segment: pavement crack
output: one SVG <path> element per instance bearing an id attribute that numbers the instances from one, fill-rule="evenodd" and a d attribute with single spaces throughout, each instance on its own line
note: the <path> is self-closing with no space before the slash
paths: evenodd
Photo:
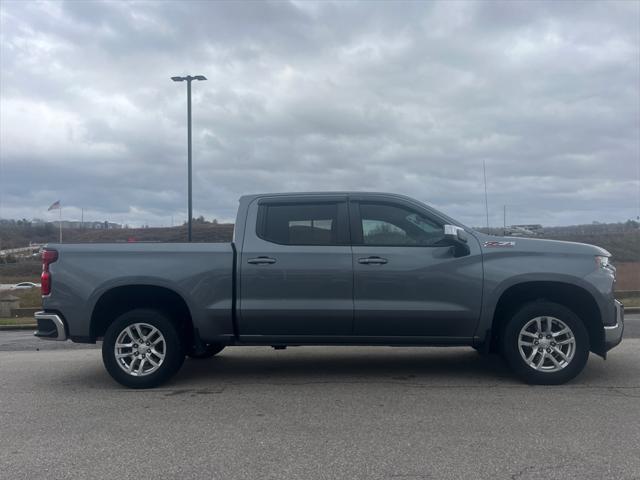
<path id="1" fill-rule="evenodd" d="M 517 472 L 511 475 L 510 478 L 512 480 L 516 480 L 520 478 L 526 473 L 529 471 L 532 471 L 537 467 L 533 466 L 526 466 Z"/>
<path id="2" fill-rule="evenodd" d="M 157 393 L 164 394 L 163 397 L 170 397 L 186 395 L 193 397 L 201 395 L 214 395 L 223 393 L 227 386 L 221 386 L 215 389 L 205 388 L 196 388 L 174 389 L 166 389 L 158 388 L 146 391 L 146 393 Z M 129 389 L 121 390 L 119 392 L 124 394 L 131 393 L 138 393 L 136 394 L 145 393 L 139 390 Z"/>
<path id="3" fill-rule="evenodd" d="M 557 472 L 567 468 L 578 468 L 579 466 L 575 464 L 561 464 L 559 465 L 551 465 L 545 466 L 535 465 L 531 465 L 524 467 L 515 473 L 511 474 L 510 479 L 513 480 L 518 480 L 522 478 L 526 475 L 530 473 L 534 473 L 533 478 L 548 478 L 549 474 L 553 472 Z"/>
<path id="4" fill-rule="evenodd" d="M 424 473 L 414 473 L 416 474 L 410 473 L 405 474 L 399 473 L 391 473 L 388 478 L 396 479 L 429 479 L 434 478 L 432 475 Z"/>

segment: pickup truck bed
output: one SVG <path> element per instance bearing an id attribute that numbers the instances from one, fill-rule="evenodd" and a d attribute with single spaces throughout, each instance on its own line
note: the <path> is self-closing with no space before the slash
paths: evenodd
<path id="1" fill-rule="evenodd" d="M 115 302 L 119 302 L 124 310 L 128 305 L 119 291 L 134 302 L 151 295 L 150 302 L 161 300 L 163 295 L 178 295 L 186 305 L 203 338 L 234 337 L 233 304 L 235 252 L 232 243 L 124 243 L 120 244 L 64 244 L 54 246 L 58 253 L 58 261 L 51 265 L 55 294 L 44 300 L 48 311 L 62 311 L 72 340 L 80 341 L 93 340 L 99 336 L 98 331 L 91 331 L 92 322 L 87 320 L 104 310 L 112 310 Z M 93 324 L 94 330 L 100 325 Z"/>

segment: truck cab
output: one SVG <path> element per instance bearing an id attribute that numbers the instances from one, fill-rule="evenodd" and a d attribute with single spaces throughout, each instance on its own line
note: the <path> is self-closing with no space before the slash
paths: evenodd
<path id="1" fill-rule="evenodd" d="M 387 343 L 393 341 L 413 343 L 422 341 L 472 343 L 480 313 L 482 290 L 482 255 L 479 243 L 472 235 L 468 238 L 466 255 L 459 255 L 453 240 L 444 231 L 453 221 L 404 197 L 378 194 L 346 195 L 301 194 L 243 197 L 241 204 L 247 211 L 243 234 L 238 236 L 240 255 L 238 266 L 239 272 L 238 327 L 241 340 L 250 341 L 272 336 L 274 341 L 300 341 L 313 336 L 317 342 L 333 341 Z"/>

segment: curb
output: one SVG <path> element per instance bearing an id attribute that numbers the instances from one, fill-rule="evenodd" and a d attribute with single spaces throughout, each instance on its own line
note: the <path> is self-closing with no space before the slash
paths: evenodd
<path id="1" fill-rule="evenodd" d="M 34 324 L 24 324 L 22 325 L 0 325 L 0 331 L 19 330 L 36 330 L 38 325 Z"/>
<path id="2" fill-rule="evenodd" d="M 625 307 L 624 311 L 626 315 L 627 314 L 635 314 L 640 313 L 640 307 Z"/>

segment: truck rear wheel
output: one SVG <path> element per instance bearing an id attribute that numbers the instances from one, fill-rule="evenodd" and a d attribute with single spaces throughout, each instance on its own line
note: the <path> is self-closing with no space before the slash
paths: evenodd
<path id="1" fill-rule="evenodd" d="M 152 388 L 164 383 L 178 371 L 184 360 L 184 349 L 178 333 L 174 325 L 162 312 L 148 309 L 135 309 L 121 315 L 109 326 L 103 340 L 102 349 L 103 362 L 110 375 L 119 383 L 130 388 Z"/>
<path id="2" fill-rule="evenodd" d="M 588 333 L 583 323 L 572 311 L 560 304 L 543 301 L 536 301 L 524 305 L 507 323 L 502 334 L 502 352 L 511 369 L 524 381 L 531 384 L 562 384 L 576 377 L 583 369 L 587 361 L 590 349 Z"/>

